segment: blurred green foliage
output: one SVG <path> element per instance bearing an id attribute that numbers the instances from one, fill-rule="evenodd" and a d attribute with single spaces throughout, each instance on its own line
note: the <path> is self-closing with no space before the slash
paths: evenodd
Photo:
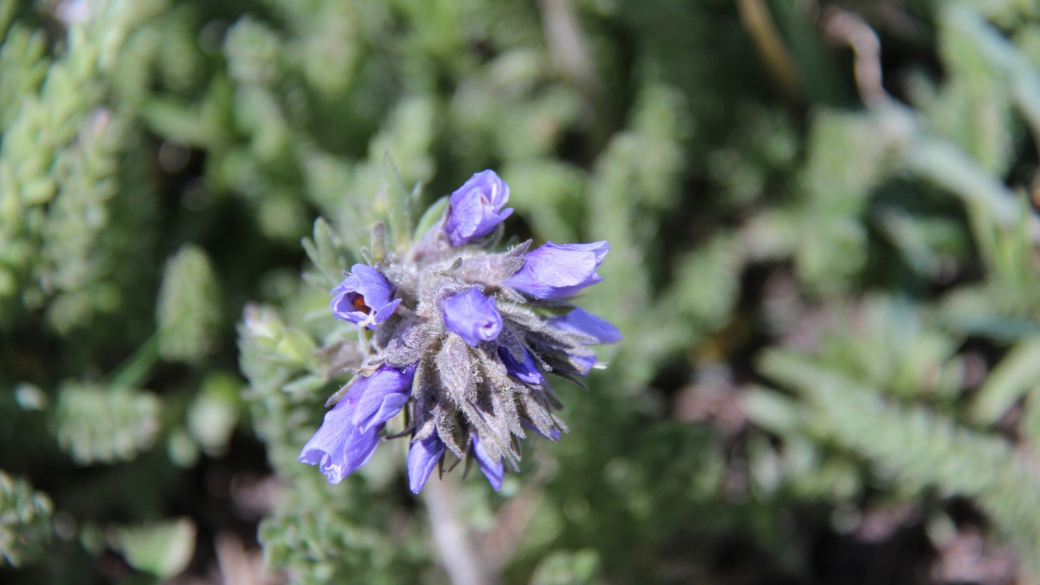
<path id="1" fill-rule="evenodd" d="M 297 583 L 447 583 L 423 501 L 405 488 L 403 444 L 391 441 L 357 474 L 335 487 L 296 457 L 321 420 L 325 399 L 345 381 L 336 365 L 350 359 L 356 331 L 328 315 L 328 290 L 362 254 L 374 221 L 387 220 L 390 245 L 410 237 L 412 221 L 478 170 L 494 167 L 511 185 L 509 235 L 544 242 L 608 240 L 613 248 L 582 305 L 618 324 L 626 340 L 601 351 L 609 369 L 591 375 L 588 392 L 560 383 L 569 433 L 557 444 L 532 439 L 532 452 L 497 494 L 475 477 L 448 484 L 481 563 L 506 583 L 855 582 L 855 555 L 882 567 L 868 545 L 911 531 L 927 541 L 909 571 L 940 582 L 975 580 L 944 571 L 958 537 L 982 534 L 980 559 L 1014 559 L 993 580 L 1040 577 L 1040 294 L 1038 137 L 1040 133 L 1040 5 L 1028 0 L 893 1 L 673 0 L 238 0 L 218 4 L 187 0 L 0 0 L 0 574 L 10 583 L 148 583 L 183 574 L 203 579 L 251 551 L 226 546 L 231 533 L 254 549 L 257 532 L 268 571 Z"/>
<path id="2" fill-rule="evenodd" d="M 0 530 L 0 552 L 3 556 L 4 564 L 17 567 L 40 556 L 43 549 L 50 540 L 50 516 L 53 510 L 53 505 L 46 495 L 34 491 L 31 485 L 23 481 L 12 478 L 6 474 L 0 473 Z"/>

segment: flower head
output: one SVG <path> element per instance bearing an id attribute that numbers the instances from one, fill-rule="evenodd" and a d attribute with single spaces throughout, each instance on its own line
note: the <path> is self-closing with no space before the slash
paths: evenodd
<path id="1" fill-rule="evenodd" d="M 450 196 L 450 207 L 442 227 L 453 247 L 461 246 L 490 233 L 512 213 L 512 208 L 501 209 L 509 200 L 509 187 L 493 170 L 486 170 L 475 174 L 461 187 Z"/>
<path id="2" fill-rule="evenodd" d="M 477 347 L 481 342 L 496 340 L 502 328 L 502 319 L 497 309 L 494 299 L 488 297 L 483 294 L 478 286 L 474 286 L 466 291 L 446 298 L 443 302 L 443 314 L 446 328 L 453 333 L 457 334 L 470 346 Z"/>
<path id="3" fill-rule="evenodd" d="M 603 262 L 610 246 L 604 241 L 585 244 L 570 244 L 558 245 L 550 242 L 527 254 L 523 266 L 513 275 L 504 281 L 505 285 L 536 298 L 546 300 L 563 299 L 572 297 L 585 288 L 603 280 L 596 272 L 596 268 Z"/>
<path id="4" fill-rule="evenodd" d="M 392 299 L 394 289 L 382 273 L 364 264 L 355 264 L 343 281 L 329 293 L 333 297 L 331 304 L 333 315 L 337 318 L 361 325 L 371 329 L 384 322 L 393 314 L 402 299 Z"/>
<path id="5" fill-rule="evenodd" d="M 474 459 L 495 490 L 501 487 L 507 461 L 516 469 L 525 428 L 555 441 L 567 429 L 556 413 L 562 406 L 548 382 L 549 373 L 577 381 L 576 375 L 586 375 L 598 359 L 590 345 L 619 341 L 620 333 L 608 322 L 562 301 L 603 279 L 595 272 L 610 247 L 605 242 L 560 245 L 549 243 L 529 253 L 530 241 L 506 250 L 494 250 L 495 238 L 485 238 L 507 217 L 508 186 L 492 170 L 476 174 L 453 195 L 438 228 L 432 229 L 410 248 L 380 253 L 372 266 L 357 264 L 332 293 L 333 316 L 364 327 L 353 359 L 343 360 L 341 350 L 323 352 L 327 371 L 358 371 L 301 454 L 300 461 L 318 466 L 333 484 L 366 463 L 383 435 L 411 438 L 407 460 L 409 488 L 418 494 L 435 468 L 451 468 L 459 459 Z M 402 410 L 407 426 L 385 429 Z M 376 226 L 373 241 L 383 241 L 381 226 Z M 337 338 L 337 347 L 353 342 Z"/>

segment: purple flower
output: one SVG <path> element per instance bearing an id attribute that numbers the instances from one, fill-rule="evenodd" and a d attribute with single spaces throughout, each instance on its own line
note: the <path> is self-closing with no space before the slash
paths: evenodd
<path id="1" fill-rule="evenodd" d="M 403 300 L 392 298 L 395 289 L 380 272 L 364 264 L 355 264 L 343 281 L 329 293 L 334 297 L 330 303 L 334 317 L 372 329 L 389 318 Z"/>
<path id="2" fill-rule="evenodd" d="M 354 388 L 345 396 L 325 415 L 323 424 L 303 448 L 298 461 L 311 465 L 318 464 L 330 483 L 337 484 L 348 475 L 366 463 L 371 457 L 379 441 L 378 428 L 365 433 L 350 422 L 362 389 L 356 383 Z"/>
<path id="3" fill-rule="evenodd" d="M 414 373 L 414 366 L 402 372 L 384 365 L 372 375 L 358 379 L 344 397 L 326 414 L 322 425 L 301 451 L 299 461 L 312 465 L 318 465 L 330 483 L 336 484 L 369 461 L 379 441 L 379 434 L 385 422 L 397 414 L 406 402 Z M 401 401 L 402 388 L 405 392 Z"/>
<path id="4" fill-rule="evenodd" d="M 526 350 L 523 350 L 524 354 L 523 361 L 519 361 L 511 354 L 507 348 L 499 346 L 498 351 L 499 355 L 509 374 L 522 381 L 531 384 L 538 385 L 542 383 L 544 379 L 538 367 Z"/>
<path id="5" fill-rule="evenodd" d="M 505 469 L 503 460 L 500 458 L 497 462 L 492 460 L 484 450 L 476 434 L 472 434 L 472 450 L 479 467 L 484 474 L 495 491 L 500 489 L 504 475 Z"/>
<path id="6" fill-rule="evenodd" d="M 462 186 L 450 196 L 450 205 L 443 229 L 452 245 L 456 247 L 466 244 L 491 232 L 513 212 L 512 208 L 502 209 L 509 199 L 509 187 L 493 170 L 486 170 L 475 174 Z"/>
<path id="7" fill-rule="evenodd" d="M 562 299 L 574 296 L 584 288 L 604 280 L 595 272 L 611 247 L 604 241 L 585 244 L 570 244 L 558 245 L 550 242 L 525 255 L 525 263 L 517 272 L 504 281 L 505 285 L 539 299 Z"/>
<path id="8" fill-rule="evenodd" d="M 622 336 L 619 330 L 609 322 L 580 308 L 576 307 L 570 313 L 547 320 L 547 324 L 563 331 L 580 334 L 596 339 L 598 343 L 614 343 L 622 340 Z"/>
<path id="9" fill-rule="evenodd" d="M 610 248 L 606 241 L 559 245 L 551 242 L 531 251 L 529 242 L 506 249 L 496 247 L 504 220 L 511 214 L 509 186 L 494 172 L 487 170 L 474 174 L 463 186 L 422 215 L 422 236 L 410 245 L 398 238 L 394 253 L 378 254 L 379 264 L 355 264 L 330 294 L 333 316 L 360 326 L 356 342 L 348 336 L 332 335 L 318 356 L 321 371 L 329 376 L 349 371 L 364 371 L 334 396 L 346 395 L 325 414 L 323 423 L 300 452 L 299 461 L 316 466 L 335 484 L 368 462 L 384 435 L 412 437 L 406 456 L 410 490 L 420 494 L 436 467 L 443 471 L 447 450 L 465 460 L 468 468 L 475 460 L 495 491 L 502 487 L 507 459 L 516 468 L 521 459 L 521 439 L 536 433 L 556 442 L 563 431 L 563 421 L 553 413 L 563 407 L 550 388 L 547 372 L 578 382 L 597 364 L 595 344 L 618 342 L 623 336 L 611 323 L 574 306 L 572 297 L 603 279 L 597 272 Z M 376 223 L 371 237 L 377 245 L 387 237 L 385 224 Z M 408 427 L 397 434 L 385 428 L 404 418 Z M 315 239 L 327 240 L 322 224 L 316 224 Z M 255 332 L 259 344 L 267 337 Z"/>
<path id="10" fill-rule="evenodd" d="M 407 465 L 410 487 L 413 493 L 418 494 L 439 462 L 445 450 L 445 445 L 435 432 L 430 437 L 412 443 L 408 454 Z"/>
<path id="11" fill-rule="evenodd" d="M 359 381 L 354 385 L 364 384 L 363 394 L 357 404 L 351 422 L 363 432 L 369 432 L 374 426 L 383 424 L 398 414 L 407 402 L 410 395 L 415 369 L 415 364 L 402 371 L 383 365 L 374 374 Z"/>
<path id="12" fill-rule="evenodd" d="M 470 290 L 447 298 L 443 301 L 442 308 L 446 329 L 460 336 L 469 346 L 476 347 L 482 342 L 497 339 L 503 327 L 503 323 L 494 300 L 484 295 L 478 286 L 474 285 Z"/>

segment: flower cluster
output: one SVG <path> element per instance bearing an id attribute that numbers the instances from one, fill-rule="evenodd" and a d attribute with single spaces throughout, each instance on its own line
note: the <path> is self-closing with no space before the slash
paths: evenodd
<path id="1" fill-rule="evenodd" d="M 334 405 L 300 455 L 301 462 L 317 466 L 335 484 L 369 461 L 385 431 L 386 423 L 404 412 L 405 430 L 395 435 L 411 437 L 407 466 L 411 490 L 418 494 L 435 468 L 443 469 L 449 452 L 455 462 L 471 456 L 496 490 L 501 486 L 507 459 L 515 466 L 521 457 L 519 443 L 529 430 L 555 441 L 566 427 L 554 411 L 562 408 L 545 375 L 551 373 L 570 379 L 587 375 L 598 359 L 589 345 L 618 342 L 622 336 L 612 324 L 567 302 L 581 290 L 603 279 L 595 272 L 610 248 L 606 242 L 556 245 L 551 242 L 529 252 L 530 241 L 503 252 L 492 251 L 508 215 L 509 186 L 490 169 L 476 174 L 452 195 L 440 221 L 406 252 L 388 255 L 373 265 L 355 264 L 331 293 L 332 315 L 370 331 L 363 336 L 366 353 L 352 380 L 328 402 Z"/>

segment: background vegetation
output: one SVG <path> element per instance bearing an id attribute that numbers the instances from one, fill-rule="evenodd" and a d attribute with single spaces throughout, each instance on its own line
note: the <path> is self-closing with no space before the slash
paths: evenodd
<path id="1" fill-rule="evenodd" d="M 539 442 L 497 495 L 478 475 L 448 481 L 449 524 L 459 527 L 471 561 L 504 583 L 1033 583 L 1040 579 L 1040 175 L 1040 5 L 1031 0 L 368 0 L 0 0 L 0 581 L 7 583 L 449 583 L 425 501 L 406 490 L 403 444 L 381 449 L 369 465 L 337 487 L 295 459 L 339 383 L 327 375 L 345 332 L 327 313 L 328 274 L 348 265 L 381 213 L 382 155 L 390 151 L 404 180 L 429 204 L 483 168 L 495 168 L 512 186 L 510 233 L 541 242 L 608 240 L 613 249 L 582 304 L 620 326 L 626 341 L 604 350 L 610 369 L 592 375 L 589 392 L 559 383 L 570 431 L 559 444 Z"/>

